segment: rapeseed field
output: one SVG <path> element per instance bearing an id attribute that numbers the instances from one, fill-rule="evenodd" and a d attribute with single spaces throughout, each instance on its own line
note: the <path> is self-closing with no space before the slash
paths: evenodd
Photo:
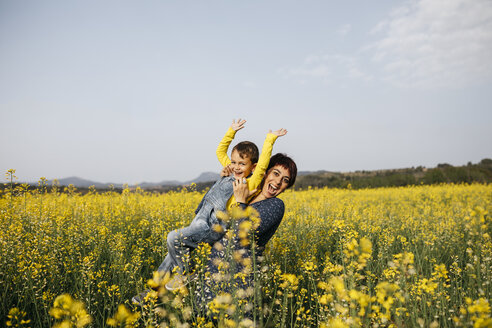
<path id="1" fill-rule="evenodd" d="M 286 192 L 280 196 L 285 202 L 286 210 L 282 223 L 261 258 L 244 258 L 231 246 L 233 242 L 254 243 L 250 236 L 259 221 L 253 212 L 246 213 L 251 219 L 240 223 L 234 219 L 246 214 L 233 212 L 223 217 L 235 228 L 227 232 L 229 255 L 218 261 L 219 273 L 210 274 L 204 269 L 211 247 L 205 244 L 192 253 L 196 279 L 187 286 L 172 292 L 160 287 L 166 279 L 153 273 L 167 253 L 166 233 L 190 222 L 203 193 L 190 190 L 160 194 L 125 188 L 121 194 L 113 191 L 99 193 L 94 189 L 83 195 L 72 186 L 63 189 L 46 185 L 46 179 L 41 179 L 37 190 L 30 190 L 24 185 L 7 187 L 0 196 L 0 326 L 17 327 L 351 327 L 492 327 L 491 311 L 492 251 L 492 185 L 443 185 L 353 190 L 349 189 L 313 189 Z M 149 293 L 143 306 L 136 306 L 131 303 L 132 296 L 151 286 L 156 290 Z M 254 276 L 254 285 L 244 289 L 233 289 L 234 282 L 249 274 Z M 216 296 L 203 307 L 198 300 L 207 288 L 216 288 Z M 245 269 L 234 274 L 233 265 L 240 262 Z M 14 181 L 14 170 L 7 172 L 8 180 Z"/>

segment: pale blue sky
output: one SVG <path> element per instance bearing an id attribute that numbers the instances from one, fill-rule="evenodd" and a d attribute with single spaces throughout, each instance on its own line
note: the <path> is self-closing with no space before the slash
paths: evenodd
<path id="1" fill-rule="evenodd" d="M 350 171 L 408 167 L 421 165 L 431 167 L 444 162 L 460 165 L 492 157 L 492 6 L 491 0 L 351 1 L 15 1 L 0 0 L 0 171 L 15 168 L 20 181 L 34 181 L 43 175 L 49 179 L 76 176 L 101 182 L 130 183 L 169 180 L 190 180 L 205 171 L 220 171 L 214 150 L 233 118 L 247 118 L 246 128 L 237 133 L 237 141 L 252 140 L 260 146 L 268 129 L 286 128 L 290 133 L 279 139 L 273 150 L 291 154 L 301 170 Z"/>

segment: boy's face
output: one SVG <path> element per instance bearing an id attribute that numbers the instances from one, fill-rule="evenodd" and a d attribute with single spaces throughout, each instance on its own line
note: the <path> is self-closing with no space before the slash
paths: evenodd
<path id="1" fill-rule="evenodd" d="M 250 157 L 246 156 L 241 157 L 241 156 L 237 150 L 233 150 L 232 154 L 231 155 L 231 165 L 230 163 L 233 173 L 233 174 L 236 179 L 243 178 L 247 177 L 253 171 L 256 166 L 256 162 L 255 164 L 252 163 Z"/>

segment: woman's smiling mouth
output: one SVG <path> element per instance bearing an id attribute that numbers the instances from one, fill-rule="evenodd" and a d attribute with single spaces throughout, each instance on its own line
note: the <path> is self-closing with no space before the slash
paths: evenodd
<path id="1" fill-rule="evenodd" d="M 278 188 L 271 184 L 268 184 L 268 192 L 273 195 L 274 194 L 277 192 Z"/>

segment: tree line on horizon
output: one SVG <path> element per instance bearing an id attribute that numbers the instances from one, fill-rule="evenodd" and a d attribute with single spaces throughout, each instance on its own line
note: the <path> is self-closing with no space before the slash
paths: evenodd
<path id="1" fill-rule="evenodd" d="M 428 185 L 446 183 L 492 183 L 492 159 L 485 158 L 476 164 L 469 163 L 463 166 L 455 166 L 445 163 L 439 164 L 434 168 L 416 167 L 401 169 L 369 171 L 358 171 L 346 173 L 330 172 L 324 172 L 299 176 L 295 184 L 295 189 L 320 188 L 326 187 L 331 188 L 351 188 L 356 189 L 386 187 L 392 187 L 427 184 Z"/>
<path id="2" fill-rule="evenodd" d="M 469 163 L 463 166 L 455 166 L 445 163 L 438 164 L 436 168 L 426 168 L 422 166 L 400 169 L 379 170 L 371 171 L 359 171 L 343 173 L 339 172 L 327 172 L 323 171 L 298 175 L 294 187 L 297 190 L 312 188 L 350 188 L 355 189 L 404 186 L 417 185 L 428 185 L 446 183 L 492 183 L 492 159 L 486 158 L 475 164 Z M 184 189 L 189 190 L 203 191 L 211 187 L 214 183 L 214 180 L 209 182 L 202 182 L 190 185 L 181 186 L 169 185 L 158 186 L 144 189 L 146 191 L 162 193 L 174 191 L 179 191 Z M 98 188 L 92 187 L 86 188 L 82 187 L 72 188 L 72 192 L 74 189 L 83 194 L 93 191 L 104 192 L 110 191 L 121 192 L 122 188 Z M 0 187 L 1 190 L 11 188 L 10 183 L 2 183 Z M 32 190 L 40 187 L 35 185 L 28 185 L 24 184 L 25 188 Z M 59 191 L 67 191 L 70 189 L 66 186 L 57 186 Z M 13 187 L 20 187 L 21 183 L 14 183 Z M 49 188 L 53 186 L 44 186 L 44 188 Z"/>

